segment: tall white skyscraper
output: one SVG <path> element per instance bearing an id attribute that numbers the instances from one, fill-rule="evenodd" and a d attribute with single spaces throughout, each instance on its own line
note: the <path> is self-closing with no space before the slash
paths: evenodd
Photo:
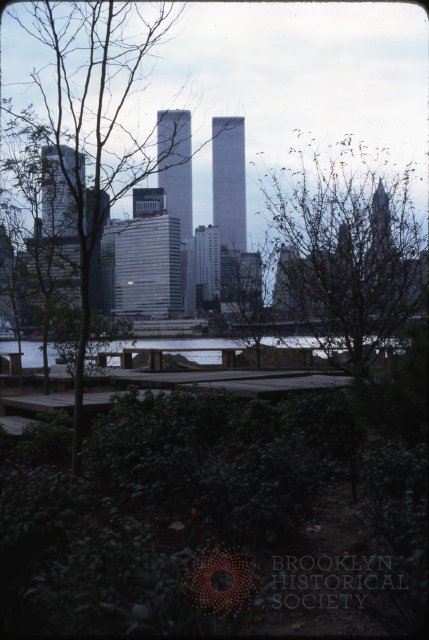
<path id="1" fill-rule="evenodd" d="M 195 266 L 195 237 L 182 239 L 181 248 L 182 246 L 182 275 L 183 297 L 183 304 L 185 313 L 192 314 L 196 312 L 196 284 L 195 279 L 196 275 Z"/>
<path id="2" fill-rule="evenodd" d="M 162 170 L 158 175 L 158 186 L 165 189 L 168 213 L 172 216 L 180 219 L 182 238 L 192 237 L 193 231 L 192 212 L 192 161 L 191 112 L 187 110 L 169 110 L 158 112 L 157 136 L 158 140 L 158 160 Z"/>
<path id="3" fill-rule="evenodd" d="M 196 285 L 201 285 L 202 291 L 202 300 L 207 301 L 211 301 L 217 298 L 220 299 L 220 243 L 219 228 L 211 225 L 207 227 L 201 225 L 195 229 Z"/>
<path id="4" fill-rule="evenodd" d="M 74 199 L 61 168 L 58 150 L 55 146 L 46 146 L 42 148 L 43 177 L 42 200 L 42 232 L 44 236 L 54 237 L 68 237 L 77 235 L 77 214 Z M 77 185 L 78 177 L 83 188 L 85 188 L 85 157 L 83 153 L 78 154 L 78 166 L 76 171 L 75 150 L 65 145 L 60 145 L 60 151 L 66 171 L 73 185 Z"/>
<path id="5" fill-rule="evenodd" d="M 247 247 L 246 216 L 245 144 L 244 117 L 216 117 L 212 119 L 213 151 L 213 224 L 219 227 L 221 244 L 228 248 L 245 252 Z"/>

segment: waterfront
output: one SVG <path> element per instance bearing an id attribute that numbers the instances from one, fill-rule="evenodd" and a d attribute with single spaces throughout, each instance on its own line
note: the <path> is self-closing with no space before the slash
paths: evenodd
<path id="1" fill-rule="evenodd" d="M 165 339 L 139 339 L 133 346 L 133 341 L 125 340 L 111 344 L 111 351 L 118 351 L 125 347 L 135 346 L 141 348 L 157 348 L 170 349 L 173 354 L 175 349 L 184 349 L 213 348 L 213 352 L 205 353 L 181 352 L 182 355 L 199 364 L 221 364 L 221 348 L 232 347 L 239 349 L 245 348 L 242 343 L 231 339 L 221 338 L 167 338 Z M 23 367 L 42 367 L 41 342 L 33 341 L 22 341 Z M 290 347 L 315 346 L 315 340 L 307 336 L 301 337 L 288 337 L 287 342 Z M 0 352 L 18 352 L 18 342 L 14 341 L 3 341 L 0 346 Z M 48 344 L 48 361 L 49 365 L 55 364 L 55 359 L 58 355 L 53 346 Z M 277 344 L 277 338 L 271 337 L 265 337 L 263 343 L 267 345 L 273 345 Z M 119 358 L 113 358 L 110 364 L 114 366 L 119 365 Z"/>

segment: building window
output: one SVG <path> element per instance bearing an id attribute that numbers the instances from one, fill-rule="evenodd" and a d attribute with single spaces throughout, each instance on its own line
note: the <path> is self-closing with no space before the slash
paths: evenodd
<path id="1" fill-rule="evenodd" d="M 152 212 L 159 211 L 160 209 L 160 205 L 159 201 L 137 201 L 136 204 L 136 212 Z"/>

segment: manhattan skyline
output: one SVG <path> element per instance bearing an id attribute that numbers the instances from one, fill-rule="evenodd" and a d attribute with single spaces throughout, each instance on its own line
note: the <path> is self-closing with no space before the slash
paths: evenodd
<path id="1" fill-rule="evenodd" d="M 246 165 L 248 248 L 264 221 L 254 214 L 264 206 L 258 189 L 256 168 L 262 159 L 269 166 L 281 166 L 287 162 L 294 128 L 311 132 L 322 147 L 333 144 L 347 132 L 371 146 L 389 147 L 392 163 L 400 167 L 415 160 L 422 176 L 416 196 L 417 209 L 425 215 L 427 207 L 426 147 L 427 143 L 427 15 L 419 5 L 404 3 L 298 3 L 236 3 L 192 2 L 186 9 L 172 39 L 156 51 L 155 66 L 149 89 L 138 100 L 138 109 L 133 110 L 137 130 L 145 125 L 155 127 L 157 111 L 165 109 L 190 109 L 192 113 L 192 136 L 195 148 L 201 141 L 211 139 L 211 117 L 246 117 Z M 37 110 L 39 105 L 34 86 L 28 83 L 28 73 L 46 63 L 45 52 L 32 39 L 20 36 L 21 31 L 7 14 L 12 9 L 22 15 L 28 2 L 11 4 L 2 17 L 2 97 L 13 97 L 18 107 L 33 102 Z M 193 160 L 193 228 L 213 223 L 211 181 L 212 159 L 211 142 Z M 112 217 L 132 216 L 132 192 L 112 208 Z M 153 176 L 142 188 L 157 186 L 157 176 Z"/>

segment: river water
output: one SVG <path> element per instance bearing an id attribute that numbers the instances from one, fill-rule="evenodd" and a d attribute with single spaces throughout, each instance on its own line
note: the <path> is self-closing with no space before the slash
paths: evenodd
<path id="1" fill-rule="evenodd" d="M 196 352 L 182 353 L 187 358 L 199 364 L 221 364 L 221 348 L 229 347 L 244 348 L 242 343 L 230 339 L 220 338 L 167 338 L 165 339 L 145 339 L 137 340 L 134 346 L 132 341 L 121 341 L 119 346 L 117 342 L 111 344 L 111 351 L 121 351 L 123 347 L 156 348 L 171 349 L 172 354 L 175 349 L 210 348 L 214 352 L 200 353 Z M 41 348 L 41 342 L 31 341 L 22 341 L 23 367 L 39 367 L 43 366 Z M 314 340 L 309 337 L 287 337 L 287 345 L 291 347 L 298 346 L 315 346 Z M 18 345 L 16 341 L 1 341 L 0 346 L 0 352 L 18 352 Z M 58 355 L 53 346 L 48 345 L 48 359 L 49 365 L 55 364 L 55 359 Z M 263 344 L 272 345 L 277 344 L 277 339 L 272 337 L 264 337 Z M 113 359 L 108 363 L 114 366 L 119 365 L 119 358 Z"/>

